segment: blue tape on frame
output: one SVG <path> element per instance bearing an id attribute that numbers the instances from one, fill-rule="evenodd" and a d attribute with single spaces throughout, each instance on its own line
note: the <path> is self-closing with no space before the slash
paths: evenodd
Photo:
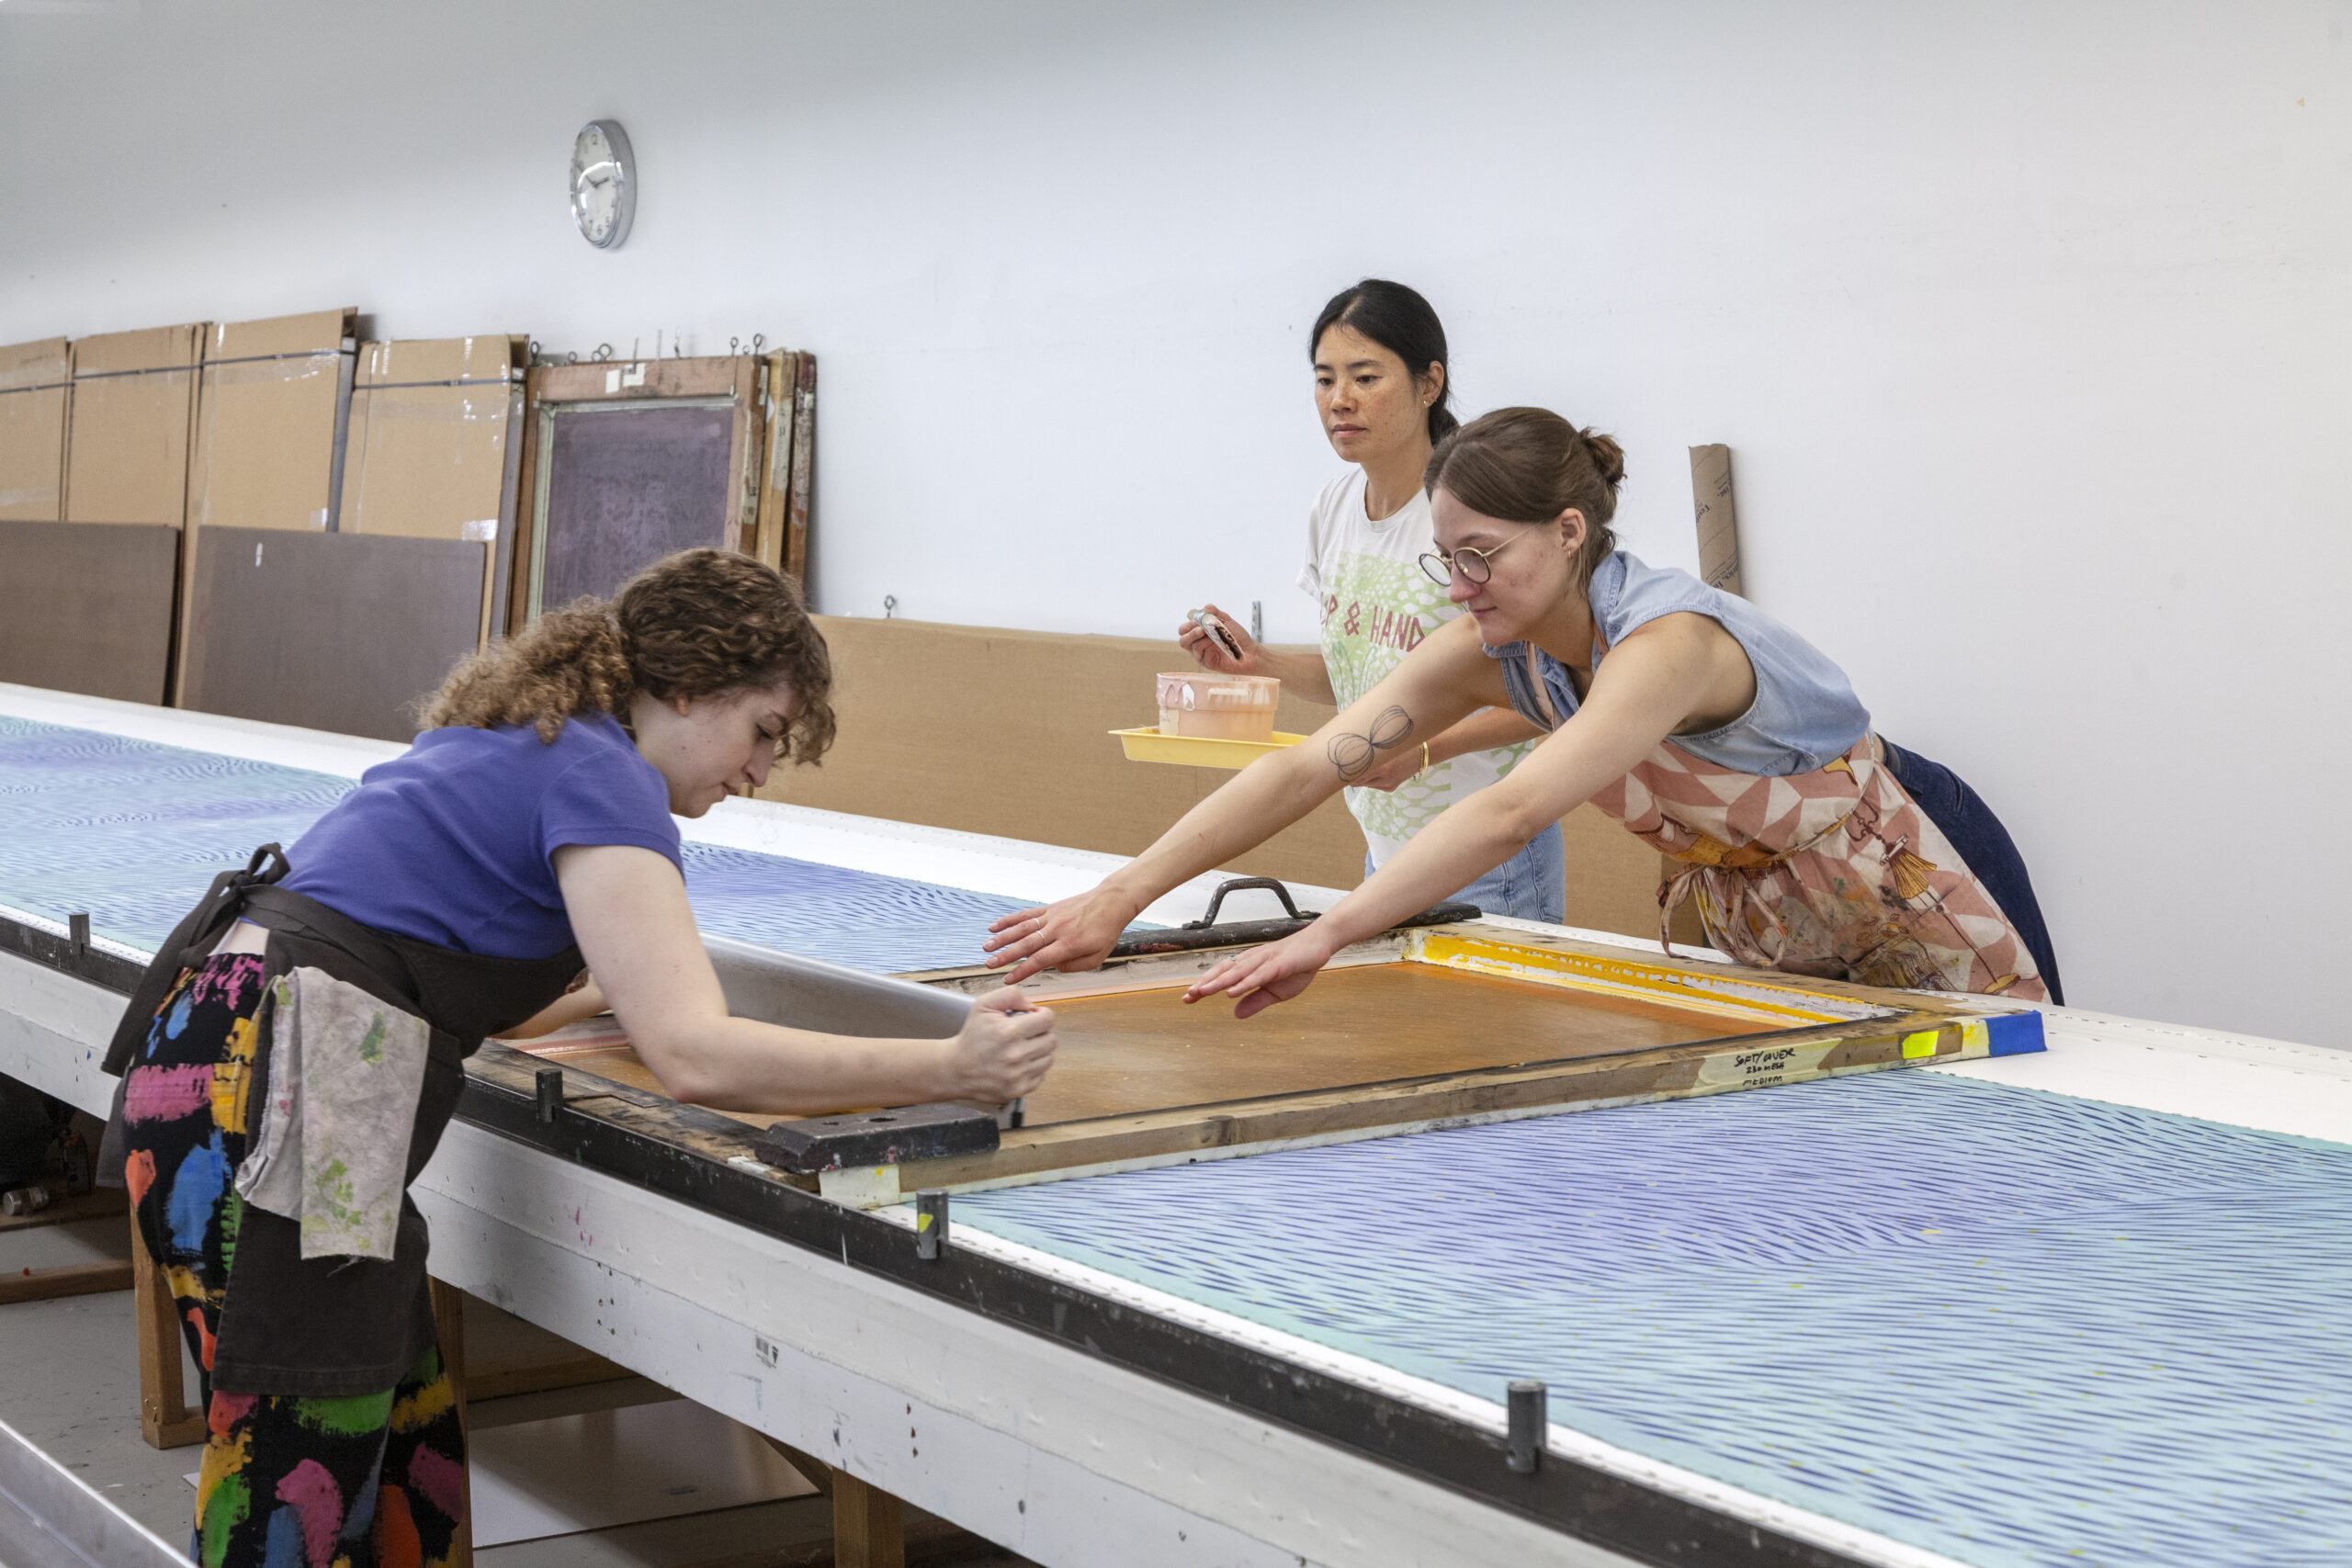
<path id="1" fill-rule="evenodd" d="M 2046 1049 L 2041 1014 L 2036 1010 L 2015 1014 L 1986 1018 L 1988 1056 L 1997 1056 L 2041 1052 Z"/>

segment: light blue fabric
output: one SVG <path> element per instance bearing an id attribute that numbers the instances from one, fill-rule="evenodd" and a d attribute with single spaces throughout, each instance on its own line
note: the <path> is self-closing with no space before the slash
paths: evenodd
<path id="1" fill-rule="evenodd" d="M 957 1195 L 955 1222 L 1495 1403 L 1514 1378 L 1547 1381 L 1552 1421 L 1622 1448 L 1984 1568 L 2300 1568 L 2352 1562 L 2352 1493 L 2343 1475 L 2352 1384 L 2342 1325 L 2352 1321 L 2352 1146 L 1912 1069 Z"/>
<path id="2" fill-rule="evenodd" d="M 1796 634 L 1738 596 L 1722 592 L 1679 570 L 1652 568 L 1621 548 L 1604 559 L 1594 572 L 1589 594 L 1599 635 L 1612 649 L 1636 628 L 1665 615 L 1689 611 L 1713 617 L 1738 641 L 1750 660 L 1757 682 L 1757 699 L 1741 717 L 1713 731 L 1672 737 L 1675 745 L 1708 761 L 1755 776 L 1785 776 L 1815 771 L 1846 751 L 1871 730 L 1871 719 L 1841 669 Z M 1524 641 L 1486 648 L 1487 655 L 1499 660 L 1514 709 L 1540 726 L 1549 722 L 1533 698 Z M 1534 653 L 1554 713 L 1565 722 L 1579 703 L 1565 666 L 1538 649 Z"/>
<path id="3" fill-rule="evenodd" d="M 1564 922 L 1566 896 L 1564 848 L 1559 824 L 1555 823 L 1498 865 L 1452 897 L 1455 899 L 1475 905 L 1487 914 L 1559 924 Z M 1368 852 L 1364 874 L 1368 878 L 1376 869 Z"/>

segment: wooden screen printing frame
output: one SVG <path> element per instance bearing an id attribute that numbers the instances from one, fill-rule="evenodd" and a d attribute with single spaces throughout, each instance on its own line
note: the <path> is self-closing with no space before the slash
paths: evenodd
<path id="1" fill-rule="evenodd" d="M 731 477 L 727 522 L 713 542 L 754 557 L 805 582 L 813 482 L 816 360 L 813 353 L 782 353 L 534 366 L 527 372 L 514 569 L 506 605 L 506 625 L 518 629 L 543 608 L 555 420 L 568 413 L 657 404 L 673 407 L 729 407 L 732 412 L 728 472 Z"/>
<path id="2" fill-rule="evenodd" d="M 1966 1060 L 2041 1049 L 2041 1016 L 2034 1008 L 1978 996 L 1930 996 L 1663 956 L 1644 958 L 1615 948 L 1475 920 L 1392 931 L 1341 951 L 1329 968 L 1410 964 L 1555 988 L 1563 993 L 1653 1004 L 1722 1020 L 1729 1033 L 1680 1044 L 1640 1043 L 1552 1059 L 1331 1085 L 1290 1092 L 1008 1127 L 989 1152 L 779 1176 L 854 1208 L 892 1205 L 916 1190 L 971 1191 L 1604 1106 L 1683 1099 L 1932 1062 Z M 1036 1002 L 1180 987 L 1236 950 L 1229 947 L 1117 959 L 1088 974 L 1038 976 L 1021 988 Z M 675 1104 L 647 1087 L 598 1074 L 594 1055 L 563 1058 L 561 1067 L 645 1110 Z M 542 1057 L 494 1045 L 476 1059 L 476 1069 L 526 1093 Z M 1000 987 L 998 973 L 973 967 L 899 977 L 977 996 Z M 729 1118 L 752 1145 L 770 1118 Z"/>

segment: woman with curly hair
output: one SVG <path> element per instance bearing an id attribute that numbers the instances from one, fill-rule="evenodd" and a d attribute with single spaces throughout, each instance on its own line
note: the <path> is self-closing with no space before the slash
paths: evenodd
<path id="1" fill-rule="evenodd" d="M 405 1193 L 455 1112 L 466 1054 L 548 1009 L 588 964 L 644 1062 L 677 1098 L 755 1111 L 802 1112 L 944 1100 L 1009 1100 L 1036 1087 L 1055 1050 L 1051 1019 L 1008 990 L 982 1000 L 952 1039 L 899 1040 L 833 1036 L 730 1017 L 687 902 L 673 816 L 700 817 L 735 788 L 758 786 L 779 759 L 815 762 L 832 738 L 828 651 L 789 581 L 750 558 L 702 549 L 670 556 L 634 577 L 612 602 L 581 601 L 459 665 L 424 708 L 426 728 L 405 755 L 376 767 L 285 854 L 268 845 L 243 872 L 225 874 L 158 953 L 119 1030 L 106 1066 L 124 1077 L 107 1145 L 150 1251 L 163 1265 L 203 1378 L 209 1437 L 201 1465 L 193 1556 L 205 1565 L 446 1561 L 461 1521 L 464 1446 L 426 1296 L 424 1222 Z"/>

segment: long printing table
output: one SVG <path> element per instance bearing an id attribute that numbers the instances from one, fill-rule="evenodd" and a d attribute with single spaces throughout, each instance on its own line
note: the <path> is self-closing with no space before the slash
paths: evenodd
<path id="1" fill-rule="evenodd" d="M 1630 940 L 1490 921 L 1401 934 L 1329 987 L 1388 987 L 1369 1017 L 1411 1018 L 1434 971 L 1487 998 L 1423 1033 L 1464 1058 L 1331 1108 L 1271 1078 L 1207 1113 L 1158 1085 L 1150 1110 L 1114 1127 L 1122 1073 L 1083 1070 L 992 1153 L 909 1167 L 906 1184 L 954 1190 L 947 1245 L 927 1258 L 895 1168 L 796 1176 L 755 1154 L 758 1127 L 667 1100 L 632 1078 L 619 1043 L 539 1060 L 487 1046 L 458 1120 L 418 1186 L 439 1277 L 1043 1563 L 2289 1563 L 2352 1552 L 2352 1506 L 2334 1463 L 2352 1418 L 2352 1366 L 2339 1329 L 2352 1305 L 2352 1055 L 2043 1009 L 2047 1053 L 1988 1056 L 2017 1011 L 1817 987 L 1792 1003 L 1783 978 L 1658 959 Z M 130 976 L 215 870 L 266 840 L 289 841 L 390 747 L 368 741 L 0 686 L 0 1071 L 101 1111 L 113 1086 L 95 1070 Z M 707 931 L 953 991 L 987 918 L 1091 885 L 1109 857 L 735 800 L 688 829 L 688 886 Z M 1532 1074 L 1504 1035 L 1549 964 L 1638 1039 Z M 1120 989 L 1065 1001 L 1076 1041 L 1192 960 L 1136 958 Z M 1505 1387 L 1525 1378 L 1549 1386 L 1540 1463 L 1513 1466 Z M 1159 1050 L 1228 1056 L 1218 1073 L 1271 1073 L 1196 1012 Z M 565 1064 L 561 1113 L 541 1120 L 528 1081 L 540 1060 Z M 1733 1028 L 1681 1017 L 1692 1010 L 1827 1010 Z M 1169 926 L 1200 912 L 1199 886 L 1146 912 Z M 1101 984 L 1045 976 L 1047 999 Z"/>

